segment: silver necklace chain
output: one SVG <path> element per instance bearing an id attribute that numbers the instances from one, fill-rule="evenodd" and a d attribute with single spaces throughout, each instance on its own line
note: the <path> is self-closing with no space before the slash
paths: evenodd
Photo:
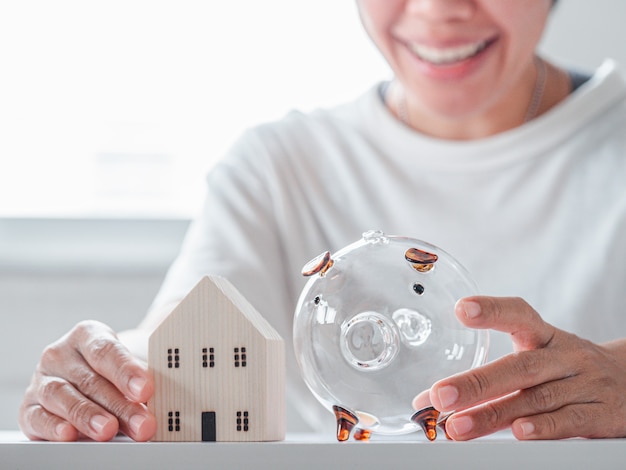
<path id="1" fill-rule="evenodd" d="M 402 123 L 411 128 L 410 121 L 408 113 L 407 104 L 407 97 L 405 91 L 404 93 L 404 88 L 400 88 L 399 91 L 397 103 L 397 113 L 399 118 Z"/>
<path id="2" fill-rule="evenodd" d="M 528 106 L 524 121 L 525 123 L 535 118 L 539 110 L 539 108 L 542 102 L 545 89 L 547 74 L 547 67 L 545 61 L 537 57 L 535 61 L 537 72 L 537 76 L 532 96 Z"/>

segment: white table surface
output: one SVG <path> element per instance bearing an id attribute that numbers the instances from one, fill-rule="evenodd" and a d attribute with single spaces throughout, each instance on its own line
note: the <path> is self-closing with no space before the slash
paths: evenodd
<path id="1" fill-rule="evenodd" d="M 138 469 L 248 469 L 252 470 L 273 469 L 378 469 L 422 469 L 435 470 L 452 468 L 461 470 L 524 469 L 626 469 L 626 439 L 518 442 L 505 433 L 469 442 L 451 442 L 440 438 L 433 443 L 416 434 L 393 439 L 388 438 L 366 442 L 350 441 L 339 443 L 332 436 L 304 434 L 288 435 L 286 441 L 261 443 L 135 443 L 121 436 L 108 443 L 86 442 L 65 443 L 29 442 L 19 431 L 0 431 L 0 469 L 107 469 L 127 468 Z"/>

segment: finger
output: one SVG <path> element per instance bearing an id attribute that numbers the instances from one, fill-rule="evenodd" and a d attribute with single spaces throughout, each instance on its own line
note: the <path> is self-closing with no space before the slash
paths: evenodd
<path id="1" fill-rule="evenodd" d="M 33 405 L 23 406 L 20 412 L 19 425 L 21 430 L 29 439 L 34 440 L 63 441 L 61 442 L 75 441 L 78 437 L 78 433 L 75 427 L 66 421 L 49 412 L 39 405 Z"/>
<path id="2" fill-rule="evenodd" d="M 106 379 L 91 369 L 85 362 L 78 362 L 66 375 L 66 379 L 81 396 L 90 401 L 95 403 L 115 417 L 121 431 L 136 441 L 145 441 L 152 437 L 156 429 L 156 422 L 154 418 L 145 406 L 127 398 L 112 384 Z M 75 394 L 65 394 L 69 401 L 62 403 L 63 396 L 49 396 L 44 388 L 40 394 L 42 405 L 67 419 L 72 423 L 77 424 L 71 414 L 71 408 L 77 407 Z M 108 440 L 107 432 L 109 424 L 102 417 L 109 417 L 98 412 L 96 408 L 84 407 L 85 416 L 81 418 L 83 423 L 88 422 L 92 431 L 100 435 L 94 437 L 90 434 L 86 435 L 97 440 Z M 50 383 L 53 389 L 58 379 L 47 378 L 42 383 Z M 78 427 L 83 433 L 84 425 Z M 99 425 L 105 426 L 104 430 L 100 430 Z"/>
<path id="3" fill-rule="evenodd" d="M 455 312 L 460 321 L 468 327 L 482 329 L 492 329 L 510 334 L 516 350 L 525 350 L 542 348 L 547 346 L 555 335 L 556 329 L 551 325 L 545 322 L 541 317 L 527 302 L 519 298 L 504 298 L 480 296 L 461 298 L 455 306 Z"/>
<path id="4" fill-rule="evenodd" d="M 105 409 L 86 397 L 71 384 L 65 380 L 55 377 L 44 377 L 39 380 L 39 389 L 37 393 L 40 405 L 48 412 L 72 424 L 79 432 L 96 441 L 106 441 L 112 439 L 118 432 L 119 424 L 116 418 Z"/>
<path id="5" fill-rule="evenodd" d="M 429 394 L 430 394 L 430 390 L 425 390 L 420 393 L 413 399 L 412 404 L 413 409 L 417 410 L 421 410 L 432 405 Z"/>
<path id="6" fill-rule="evenodd" d="M 152 396 L 154 389 L 154 384 L 152 376 L 148 371 L 147 365 L 132 355 L 128 350 L 117 338 L 115 334 L 111 329 L 99 322 L 87 321 L 78 325 L 73 332 L 76 349 L 82 356 L 90 367 L 113 384 L 127 397 L 140 403 L 145 403 Z"/>
<path id="7" fill-rule="evenodd" d="M 465 440 L 487 435 L 509 427 L 520 417 L 537 415 L 555 411 L 568 404 L 585 402 L 594 388 L 588 384 L 584 386 L 578 378 L 567 378 L 512 393 L 506 396 L 454 414 L 448 421 L 450 435 L 456 440 Z"/>
<path id="8" fill-rule="evenodd" d="M 542 383 L 550 382 L 572 376 L 576 374 L 576 370 L 556 361 L 550 351 L 542 349 L 510 354 L 483 366 L 469 370 L 441 380 L 434 384 L 430 392 L 430 400 L 435 408 L 442 412 L 454 410 L 458 411 L 511 393 L 517 390 L 533 387 Z"/>
<path id="9" fill-rule="evenodd" d="M 574 437 L 599 438 L 622 436 L 626 436 L 626 429 L 622 423 L 620 430 L 609 426 L 604 426 L 604 422 L 599 422 L 597 416 L 607 415 L 607 410 L 603 409 L 604 405 L 595 403 L 569 405 L 552 412 L 518 419 L 512 425 L 512 430 L 515 437 L 521 440 L 554 439 L 564 439 Z"/>
<path id="10" fill-rule="evenodd" d="M 450 439 L 457 441 L 468 440 L 487 435 L 507 427 L 506 425 L 501 424 L 503 416 L 498 413 L 498 409 L 506 408 L 507 397 L 503 397 L 465 411 L 452 413 L 446 421 L 446 432 Z M 490 421 L 483 421 L 485 415 L 494 418 Z M 483 410 L 489 410 L 488 414 Z M 502 406 L 498 405 L 502 402 Z"/>
<path id="11" fill-rule="evenodd" d="M 97 382 L 97 378 L 95 373 L 88 374 L 80 371 L 91 370 L 84 360 L 74 350 L 54 345 L 46 349 L 42 358 L 42 362 L 33 382 L 35 390 L 36 404 L 40 405 L 48 412 L 70 423 L 84 436 L 99 441 L 111 440 L 118 433 L 119 423 L 115 417 L 102 407 L 95 403 L 80 390 L 81 385 L 85 388 L 96 386 L 93 382 Z"/>
<path id="12" fill-rule="evenodd" d="M 85 436 L 98 440 L 109 440 L 119 429 L 135 440 L 144 441 L 152 437 L 156 429 L 155 419 L 147 409 L 138 402 L 145 401 L 152 395 L 153 384 L 151 377 L 141 362 L 132 357 L 116 339 L 111 329 L 100 323 L 88 321 L 80 323 L 66 336 L 46 349 L 42 355 L 37 374 L 33 380 L 37 390 L 33 404 L 41 403 L 47 410 L 72 423 Z M 90 351 L 96 359 L 90 359 L 106 371 L 117 369 L 118 387 L 113 384 L 90 366 L 84 356 L 90 357 L 85 351 Z M 63 394 L 56 395 L 47 391 L 56 388 L 70 389 Z M 131 370 L 131 376 L 128 380 L 122 379 L 125 370 Z M 144 377 L 132 376 L 133 370 L 138 370 Z M 107 352 L 119 350 L 119 354 Z M 143 381 L 137 386 L 137 380 Z M 129 386 L 123 387 L 120 382 Z M 120 366 L 119 361 L 125 361 Z"/>

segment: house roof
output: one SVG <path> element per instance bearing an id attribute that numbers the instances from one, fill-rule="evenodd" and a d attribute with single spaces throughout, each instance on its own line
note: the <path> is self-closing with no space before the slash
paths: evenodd
<path id="1" fill-rule="evenodd" d="M 195 301 L 200 298 L 206 297 L 215 299 L 215 296 L 220 296 L 224 299 L 228 300 L 250 323 L 265 339 L 272 340 L 282 340 L 281 337 L 269 323 L 239 291 L 226 279 L 220 276 L 214 275 L 204 276 L 196 285 L 161 323 L 153 334 L 157 333 L 164 326 L 178 316 L 188 302 Z"/>

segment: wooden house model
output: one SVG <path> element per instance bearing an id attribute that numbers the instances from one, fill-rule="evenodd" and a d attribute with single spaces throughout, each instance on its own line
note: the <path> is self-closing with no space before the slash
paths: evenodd
<path id="1" fill-rule="evenodd" d="M 215 276 L 203 278 L 156 329 L 149 339 L 148 363 L 155 380 L 155 393 L 147 405 L 157 420 L 156 441 L 259 441 L 282 440 L 285 434 L 285 353 L 283 339 L 243 296 L 224 278 Z"/>

